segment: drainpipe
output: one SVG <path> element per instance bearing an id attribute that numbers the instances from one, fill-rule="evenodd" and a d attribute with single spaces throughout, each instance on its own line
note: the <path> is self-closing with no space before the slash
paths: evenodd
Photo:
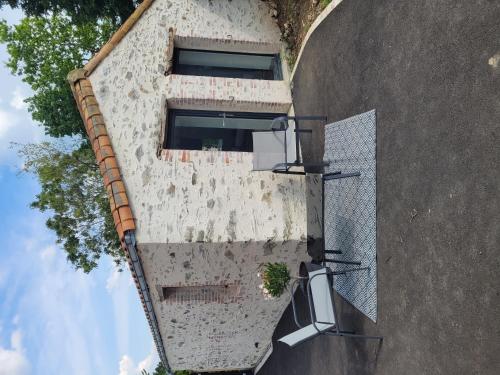
<path id="1" fill-rule="evenodd" d="M 125 244 L 132 263 L 132 271 L 135 275 L 138 281 L 139 287 L 139 292 L 143 297 L 145 304 L 146 314 L 151 327 L 153 336 L 160 359 L 167 371 L 167 375 L 174 375 L 168 363 L 157 319 L 154 311 L 151 297 L 147 283 L 144 274 L 141 262 L 137 252 L 135 233 L 135 231 L 127 231 L 125 234 Z"/>

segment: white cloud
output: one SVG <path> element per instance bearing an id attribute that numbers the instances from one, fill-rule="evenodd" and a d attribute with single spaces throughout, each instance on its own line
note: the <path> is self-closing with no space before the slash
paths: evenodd
<path id="1" fill-rule="evenodd" d="M 76 271 L 68 264 L 64 256 L 56 256 L 57 248 L 52 245 L 54 238 L 48 235 L 43 216 L 33 212 L 22 219 L 23 223 L 17 225 L 18 229 L 7 238 L 7 246 L 17 249 L 9 258 L 2 257 L 1 262 L 8 269 L 16 269 L 7 275 L 9 288 L 5 289 L 5 299 L 0 302 L 0 311 L 5 308 L 14 309 L 22 316 L 32 316 L 32 319 L 23 320 L 20 327 L 30 338 L 28 345 L 36 350 L 30 360 L 36 374 L 47 374 L 70 373 L 74 375 L 101 374 L 108 373 L 112 365 L 106 364 L 106 356 L 110 354 L 106 349 L 105 339 L 102 335 L 103 324 L 99 320 L 107 317 L 100 317 L 95 307 L 96 301 L 93 297 L 96 282 L 91 276 Z M 21 342 L 19 335 L 14 335 L 12 339 L 12 350 L 1 352 L 24 369 L 19 350 Z M 18 375 L 10 370 L 4 373 L 0 371 L 0 375 Z M 0 368 L 4 369 L 2 357 L 0 361 Z"/>
<path id="2" fill-rule="evenodd" d="M 109 293 L 110 293 L 118 287 L 120 281 L 120 277 L 123 273 L 122 271 L 121 273 L 117 267 L 113 267 L 113 269 L 110 274 L 106 282 L 106 288 Z"/>
<path id="3" fill-rule="evenodd" d="M 0 139 L 4 137 L 13 127 L 16 121 L 16 117 L 13 115 L 0 109 Z"/>
<path id="4" fill-rule="evenodd" d="M 56 250 L 55 246 L 49 246 L 45 247 L 40 253 L 40 257 L 42 261 L 49 261 L 54 258 L 55 254 L 56 256 Z"/>
<path id="5" fill-rule="evenodd" d="M 25 103 L 26 96 L 24 95 L 19 87 L 16 87 L 16 88 L 13 93 L 13 96 L 10 102 L 11 107 L 12 107 L 17 110 L 26 110 L 28 106 L 27 107 L 27 103 Z"/>
<path id="6" fill-rule="evenodd" d="M 29 373 L 30 369 L 30 365 L 25 355 L 24 349 L 22 345 L 22 336 L 20 331 L 18 329 L 12 333 L 11 338 L 11 348 L 7 349 L 0 346 L 0 375 L 24 375 Z"/>
<path id="7" fill-rule="evenodd" d="M 4 239 L 6 252 L 0 250 L 0 317 L 22 331 L 29 341 L 25 340 L 26 354 L 7 347 L 2 349 L 1 369 L 6 355 L 13 360 L 28 356 L 34 374 L 67 374 L 77 375 L 117 373 L 121 354 L 127 353 L 132 361 L 132 375 L 140 374 L 139 370 L 154 362 L 148 351 L 151 338 L 146 320 L 128 270 L 120 273 L 111 267 L 112 261 L 103 260 L 103 264 L 89 275 L 74 270 L 58 247 L 54 245 L 54 238 L 45 227 L 45 217 L 35 211 L 20 214 L 19 221 L 6 223 L 11 228 Z M 17 348 L 20 340 L 15 337 L 13 341 Z M 127 371 L 127 360 L 122 364 Z M 8 327 L 4 326 L 3 335 Z M 14 371 L 8 375 L 17 375 Z M 104 288 L 109 285 L 108 291 Z"/>
<path id="8" fill-rule="evenodd" d="M 5 283 L 7 279 L 7 271 L 1 268 L 0 269 L 0 288 L 2 288 Z"/>
<path id="9" fill-rule="evenodd" d="M 148 372 L 152 372 L 156 366 L 159 361 L 156 351 L 153 345 L 150 353 L 136 366 L 134 362 L 128 355 L 123 355 L 119 363 L 119 375 L 140 375 L 143 370 L 145 370 Z"/>
<path id="10" fill-rule="evenodd" d="M 145 370 L 149 372 L 153 371 L 153 369 L 159 361 L 156 350 L 155 350 L 153 345 L 153 348 L 151 352 L 151 353 L 138 364 L 137 368 L 140 372 L 143 370 Z"/>
<path id="11" fill-rule="evenodd" d="M 130 338 L 131 334 L 131 327 L 130 323 L 131 319 L 131 312 L 133 304 L 137 303 L 137 293 L 135 290 L 130 271 L 126 267 L 123 272 L 119 272 L 115 265 L 113 267 L 106 281 L 106 288 L 111 298 L 113 311 L 113 318 L 116 335 L 116 346 L 119 353 L 130 353 L 131 342 Z"/>
<path id="12" fill-rule="evenodd" d="M 12 320 L 12 324 L 16 326 L 19 325 L 20 317 L 17 313 L 13 318 Z"/>
<path id="13" fill-rule="evenodd" d="M 123 355 L 119 363 L 119 375 L 131 375 L 135 373 L 135 371 L 134 364 L 132 359 L 126 355 Z"/>
<path id="14" fill-rule="evenodd" d="M 17 330 L 13 332 L 11 336 L 11 347 L 16 351 L 22 352 L 23 351 L 22 344 L 22 335 L 20 330 Z"/>
<path id="15" fill-rule="evenodd" d="M 44 134 L 43 129 L 35 123 L 32 120 L 28 112 L 11 111 L 0 108 L 0 164 L 19 164 L 18 158 L 15 152 L 11 147 L 11 142 L 23 144 L 40 141 L 47 138 Z"/>

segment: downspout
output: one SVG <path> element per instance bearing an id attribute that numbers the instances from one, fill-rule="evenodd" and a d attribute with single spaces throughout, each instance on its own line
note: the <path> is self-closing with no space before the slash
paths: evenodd
<path id="1" fill-rule="evenodd" d="M 144 299 L 144 301 L 146 308 L 146 313 L 150 324 L 154 339 L 160 359 L 167 371 L 167 375 L 174 375 L 169 365 L 166 355 L 155 312 L 154 311 L 151 297 L 147 283 L 144 274 L 141 262 L 137 252 L 135 233 L 135 231 L 130 230 L 125 232 L 124 238 L 126 247 L 130 258 L 133 272 L 137 278 L 141 294 Z"/>

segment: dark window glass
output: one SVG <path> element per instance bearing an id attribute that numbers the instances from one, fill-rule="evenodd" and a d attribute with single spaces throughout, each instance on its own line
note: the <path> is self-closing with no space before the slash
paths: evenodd
<path id="1" fill-rule="evenodd" d="M 168 128 L 168 133 L 165 148 L 173 149 L 196 150 L 209 150 L 250 152 L 253 150 L 252 131 L 269 130 L 273 119 L 284 114 L 233 112 L 198 111 L 176 110 L 172 110 L 169 115 Z"/>
<path id="2" fill-rule="evenodd" d="M 209 51 L 181 49 L 176 49 L 174 55 L 174 60 L 173 73 L 184 75 L 207 76 L 249 79 L 274 80 L 281 80 L 282 78 L 279 55 L 250 54 Z"/>

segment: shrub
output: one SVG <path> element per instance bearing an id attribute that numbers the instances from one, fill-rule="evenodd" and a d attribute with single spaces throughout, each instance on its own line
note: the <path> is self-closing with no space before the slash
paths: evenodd
<path id="1" fill-rule="evenodd" d="M 279 297 L 283 292 L 286 288 L 291 278 L 290 273 L 285 263 L 267 263 L 264 267 L 262 274 L 263 286 L 264 293 L 267 294 L 267 293 L 272 297 Z"/>

